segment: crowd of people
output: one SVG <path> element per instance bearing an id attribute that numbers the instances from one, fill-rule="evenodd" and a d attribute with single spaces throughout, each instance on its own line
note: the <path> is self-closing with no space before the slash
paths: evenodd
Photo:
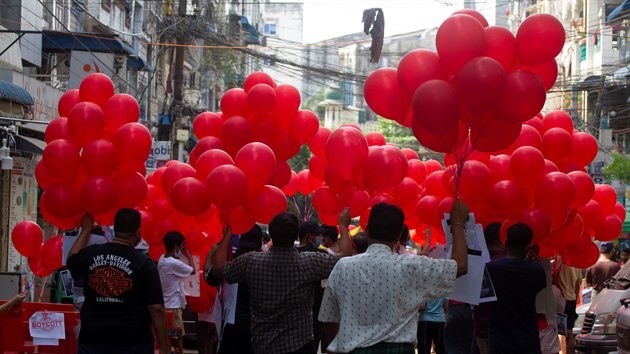
<path id="1" fill-rule="evenodd" d="M 265 243 L 262 230 L 258 225 L 239 237 L 234 249 L 230 226 L 225 227 L 222 239 L 207 256 L 203 273 L 205 281 L 218 289 L 216 305 L 203 322 L 216 322 L 197 334 L 203 353 L 275 354 L 280 353 L 416 353 L 456 354 L 559 353 L 562 348 L 558 333 L 566 335 L 566 353 L 572 353 L 571 329 L 576 319 L 576 305 L 580 297 L 583 271 L 566 265 L 559 259 L 551 260 L 538 257 L 537 245 L 531 245 L 533 232 L 526 224 L 518 223 L 508 228 L 505 244 L 500 241 L 500 224 L 488 224 L 483 233 L 492 260 L 485 266 L 498 300 L 474 306 L 448 299 L 457 278 L 468 272 L 468 254 L 464 225 L 468 217 L 468 206 L 456 201 L 451 212 L 452 249 L 450 259 L 443 259 L 444 251 L 430 246 L 428 239 L 423 246 L 412 247 L 402 209 L 382 202 L 372 208 L 365 232 L 352 237 L 348 231 L 351 221 L 347 209 L 339 215 L 338 227 L 323 227 L 311 222 L 301 223 L 295 215 L 286 212 L 273 217 L 267 229 L 272 242 Z M 87 238 L 94 222 L 90 215 L 83 216 L 81 232 L 68 255 L 67 265 L 73 277 L 84 281 L 85 301 L 81 310 L 79 353 L 154 353 L 154 333 L 162 353 L 169 353 L 168 335 L 175 352 L 183 352 L 183 310 L 186 306 L 183 280 L 198 272 L 193 262 L 183 262 L 180 258 L 192 259 L 180 232 L 168 232 L 163 239 L 166 252 L 156 263 L 134 248 L 140 240 L 141 216 L 135 209 L 120 209 L 116 215 L 114 225 L 115 237 L 111 243 L 86 247 Z M 621 266 L 612 259 L 612 243 L 602 243 L 600 260 L 586 271 L 586 283 L 593 288 L 593 298 L 604 288 L 604 284 Z M 174 313 L 171 331 L 167 329 L 166 311 Z M 233 303 L 232 315 L 226 315 L 228 303 Z M 628 252 L 621 252 L 622 262 L 627 262 Z M 566 326 L 557 318 L 566 316 Z"/>

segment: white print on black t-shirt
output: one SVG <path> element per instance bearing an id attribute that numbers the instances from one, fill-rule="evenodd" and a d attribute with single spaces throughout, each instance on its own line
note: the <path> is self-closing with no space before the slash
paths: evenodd
<path id="1" fill-rule="evenodd" d="M 132 262 L 123 257 L 109 254 L 105 255 L 102 254 L 97 256 L 93 257 L 93 263 L 89 266 L 89 270 L 92 271 L 97 267 L 110 266 L 117 268 L 123 271 L 129 275 L 130 275 L 134 272 L 128 267 Z"/>
<path id="2" fill-rule="evenodd" d="M 122 300 L 118 298 L 104 297 L 96 297 L 96 301 L 99 302 L 106 302 L 113 303 L 111 302 L 120 303 L 124 302 Z"/>

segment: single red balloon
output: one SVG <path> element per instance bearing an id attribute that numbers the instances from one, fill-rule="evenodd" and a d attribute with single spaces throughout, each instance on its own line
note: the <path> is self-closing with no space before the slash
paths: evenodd
<path id="1" fill-rule="evenodd" d="M 497 155 L 490 158 L 488 165 L 492 175 L 493 182 L 496 183 L 503 180 L 511 180 L 510 169 L 510 156 L 506 155 Z"/>
<path id="2" fill-rule="evenodd" d="M 222 131 L 223 141 L 230 147 L 237 151 L 245 145 L 251 142 L 252 138 L 252 127 L 250 122 L 245 117 L 239 116 L 232 116 L 223 123 Z"/>
<path id="3" fill-rule="evenodd" d="M 506 72 L 511 72 L 516 60 L 516 50 L 515 37 L 507 28 L 499 26 L 490 26 L 483 29 L 486 36 L 486 47 L 483 55 L 497 60 L 502 66 Z"/>
<path id="4" fill-rule="evenodd" d="M 549 214 L 551 214 L 565 210 L 570 207 L 574 201 L 576 193 L 576 187 L 571 178 L 565 174 L 560 172 L 554 172 L 544 175 L 538 185 L 536 192 L 536 205 Z"/>
<path id="5" fill-rule="evenodd" d="M 286 184 L 290 182 L 291 176 L 292 171 L 288 163 L 284 160 L 277 160 L 276 164 L 272 178 L 268 182 L 268 184 L 275 186 L 282 189 Z"/>
<path id="6" fill-rule="evenodd" d="M 113 82 L 107 75 L 100 73 L 93 73 L 86 76 L 81 82 L 79 90 L 81 101 L 85 101 L 94 103 L 100 106 L 104 106 L 108 99 L 114 95 L 115 89 Z"/>
<path id="7" fill-rule="evenodd" d="M 43 152 L 43 161 L 48 172 L 59 181 L 71 183 L 75 181 L 79 173 L 81 159 L 79 154 L 79 150 L 76 145 L 69 141 L 64 139 L 58 139 L 48 143 Z"/>
<path id="8" fill-rule="evenodd" d="M 266 185 L 249 194 L 245 203 L 245 210 L 258 222 L 264 224 L 268 224 L 272 218 L 281 213 L 286 211 L 287 205 L 286 197 L 281 190 L 273 186 Z"/>
<path id="9" fill-rule="evenodd" d="M 273 80 L 269 74 L 260 71 L 256 71 L 248 75 L 243 84 L 243 88 L 245 92 L 249 92 L 251 88 L 258 84 L 265 84 L 273 88 L 277 87 L 276 86 Z"/>
<path id="10" fill-rule="evenodd" d="M 555 162 L 560 162 L 566 159 L 570 155 L 572 147 L 572 136 L 565 130 L 561 128 L 551 128 L 542 135 L 543 151 L 545 157 Z"/>
<path id="11" fill-rule="evenodd" d="M 126 171 L 121 171 L 113 176 L 113 181 L 116 187 L 116 205 L 120 208 L 135 208 L 143 202 L 147 195 L 147 190 L 148 190 L 146 181 L 143 176 L 136 172 Z"/>
<path id="12" fill-rule="evenodd" d="M 253 190 L 263 186 L 273 176 L 276 165 L 276 159 L 272 150 L 265 144 L 254 142 L 246 145 L 241 148 L 234 159 L 235 165 L 241 169 L 244 172 L 248 179 L 249 190 Z"/>
<path id="13" fill-rule="evenodd" d="M 591 200 L 583 206 L 578 208 L 578 213 L 584 221 L 586 227 L 590 229 L 594 228 L 601 223 L 603 217 L 603 213 L 601 205 L 595 200 Z"/>
<path id="14" fill-rule="evenodd" d="M 81 101 L 80 93 L 78 89 L 70 89 L 63 94 L 60 98 L 58 104 L 58 110 L 60 117 L 67 117 L 72 108 Z"/>
<path id="15" fill-rule="evenodd" d="M 227 119 L 234 116 L 246 116 L 248 111 L 248 102 L 247 93 L 243 89 L 237 88 L 232 88 L 225 92 L 222 97 L 220 103 L 221 110 L 225 118 Z"/>
<path id="16" fill-rule="evenodd" d="M 311 152 L 316 156 L 325 161 L 326 161 L 326 144 L 332 132 L 326 127 L 320 126 L 316 134 L 309 140 L 308 145 Z"/>
<path id="17" fill-rule="evenodd" d="M 57 139 L 69 139 L 71 137 L 67 118 L 63 117 L 59 117 L 54 119 L 50 122 L 46 128 L 45 133 L 45 140 L 47 144 Z"/>
<path id="18" fill-rule="evenodd" d="M 369 208 L 371 199 L 369 194 L 367 191 L 358 189 L 353 191 L 350 201 L 348 206 L 351 217 L 356 217 L 360 216 Z"/>
<path id="19" fill-rule="evenodd" d="M 222 209 L 232 209 L 244 203 L 247 195 L 247 191 L 248 179 L 242 170 L 235 166 L 231 165 L 222 165 L 214 169 L 208 176 L 206 184 L 210 201 L 218 207 Z"/>
<path id="20" fill-rule="evenodd" d="M 83 169 L 88 176 L 109 176 L 113 171 L 115 166 L 114 147 L 110 141 L 103 139 L 97 139 L 89 143 L 83 148 L 81 156 L 81 162 Z"/>
<path id="21" fill-rule="evenodd" d="M 523 186 L 530 186 L 535 185 L 544 174 L 545 164 L 543 154 L 536 148 L 524 146 L 515 150 L 510 159 L 510 173 L 515 182 Z"/>
<path id="22" fill-rule="evenodd" d="M 42 246 L 40 252 L 42 265 L 45 269 L 54 270 L 62 267 L 62 259 L 63 237 L 59 236 L 53 236 L 44 242 Z"/>
<path id="23" fill-rule="evenodd" d="M 484 112 L 493 108 L 497 103 L 497 98 L 503 94 L 507 83 L 507 76 L 505 71 L 499 62 L 492 58 L 483 56 L 469 60 L 462 68 L 457 77 L 457 88 L 464 105 L 471 113 L 476 114 Z"/>
<path id="24" fill-rule="evenodd" d="M 191 177 L 187 177 L 179 180 L 171 187 L 170 197 L 173 207 L 179 212 L 185 215 L 191 216 L 200 215 L 207 211 L 210 205 L 210 201 L 207 195 L 206 184 L 198 179 Z"/>
<path id="25" fill-rule="evenodd" d="M 574 162 L 578 166 L 582 167 L 587 165 L 591 163 L 595 158 L 597 156 L 598 148 L 597 140 L 590 134 L 585 132 L 579 132 L 572 135 L 573 142 L 570 157 L 570 161 Z"/>
<path id="26" fill-rule="evenodd" d="M 203 138 L 207 136 L 213 136 L 221 138 L 221 134 L 223 122 L 223 119 L 215 113 L 211 112 L 203 112 L 196 116 L 193 122 L 193 129 L 195 136 L 199 139 Z"/>
<path id="27" fill-rule="evenodd" d="M 542 109 L 546 100 L 546 92 L 544 84 L 540 78 L 530 72 L 522 70 L 517 70 L 507 75 L 507 83 L 504 94 L 496 108 L 497 119 L 498 118 L 514 122 L 523 122 L 535 115 Z"/>
<path id="28" fill-rule="evenodd" d="M 605 184 L 597 184 L 595 188 L 593 196 L 593 200 L 597 201 L 601 206 L 604 213 L 605 214 L 612 212 L 617 201 L 617 194 L 614 188 L 609 185 Z"/>
<path id="29" fill-rule="evenodd" d="M 208 176 L 213 170 L 219 166 L 226 165 L 233 165 L 234 163 L 233 159 L 224 151 L 219 149 L 211 149 L 201 154 L 197 160 L 195 167 L 196 173 L 196 177 L 200 180 L 206 180 Z"/>
<path id="30" fill-rule="evenodd" d="M 289 134 L 291 137 L 302 145 L 306 143 L 318 133 L 319 127 L 319 120 L 316 114 L 309 110 L 299 110 L 294 116 L 290 123 L 289 128 Z"/>
<path id="31" fill-rule="evenodd" d="M 107 176 L 95 176 L 87 179 L 81 188 L 80 195 L 83 208 L 89 213 L 93 215 L 96 215 L 105 213 L 115 206 L 116 202 L 116 188 L 112 180 Z"/>
<path id="32" fill-rule="evenodd" d="M 262 117 L 270 113 L 274 107 L 276 103 L 276 96 L 274 88 L 266 84 L 262 83 L 256 85 L 249 89 L 247 93 L 247 106 L 250 112 L 252 113 L 257 117 Z"/>
<path id="33" fill-rule="evenodd" d="M 563 111 L 559 110 L 555 110 L 547 113 L 542 120 L 543 126 L 543 133 L 553 128 L 561 128 L 571 134 L 573 133 L 574 129 L 573 121 L 569 114 Z"/>
<path id="34" fill-rule="evenodd" d="M 469 160 L 464 163 L 461 173 L 461 177 L 459 181 L 459 192 L 462 198 L 466 203 L 475 204 L 487 199 L 493 184 L 492 183 L 492 175 L 488 167 L 482 162 L 473 160 Z"/>
<path id="35" fill-rule="evenodd" d="M 521 123 L 514 123 L 494 118 L 493 114 L 488 115 L 481 115 L 480 119 L 474 119 L 470 131 L 470 139 L 472 146 L 476 151 L 483 152 L 494 152 L 508 147 L 515 142 L 520 135 L 522 127 Z"/>
<path id="36" fill-rule="evenodd" d="M 516 183 L 510 180 L 502 180 L 494 185 L 490 191 L 489 196 L 489 202 L 494 215 L 506 219 L 515 218 L 522 214 L 527 206 L 527 195 Z"/>
<path id="37" fill-rule="evenodd" d="M 436 36 L 436 48 L 441 61 L 451 73 L 457 75 L 462 67 L 471 59 L 482 55 L 485 49 L 486 41 L 484 29 L 478 20 L 468 15 L 458 14 L 448 18 L 439 26 Z"/>
<path id="38" fill-rule="evenodd" d="M 363 173 L 363 180 L 365 187 L 375 190 L 383 190 L 393 188 L 402 182 L 407 174 L 408 161 L 402 152 L 398 148 L 387 145 L 377 147 L 369 152 L 363 168 L 370 173 Z"/>
<path id="39" fill-rule="evenodd" d="M 179 180 L 183 178 L 196 176 L 196 170 L 187 164 L 178 162 L 167 167 L 161 177 L 161 187 L 166 194 L 166 195 L 170 195 L 171 189 L 174 184 Z"/>
<path id="40" fill-rule="evenodd" d="M 231 228 L 233 233 L 238 234 L 244 233 L 248 231 L 255 225 L 256 221 L 245 211 L 244 207 L 240 206 L 230 211 L 229 218 L 228 222 Z"/>
<path id="41" fill-rule="evenodd" d="M 312 200 L 312 205 L 320 214 L 324 214 L 328 215 L 335 214 L 339 213 L 340 209 L 340 203 L 336 193 L 328 187 L 322 186 L 313 193 Z"/>
<path id="42" fill-rule="evenodd" d="M 604 216 L 602 220 L 601 224 L 595 227 L 595 233 L 594 238 L 600 241 L 611 241 L 619 237 L 622 231 L 622 221 L 613 213 Z"/>
<path id="43" fill-rule="evenodd" d="M 412 178 L 420 185 L 424 185 L 427 175 L 427 169 L 422 161 L 413 159 L 415 160 L 409 160 L 408 163 L 407 176 Z"/>
<path id="44" fill-rule="evenodd" d="M 27 257 L 35 256 L 39 254 L 40 248 L 43 238 L 43 234 L 41 229 L 38 224 L 32 221 L 25 220 L 17 223 L 13 229 L 11 235 L 12 243 L 15 248 L 22 256 Z"/>
<path id="45" fill-rule="evenodd" d="M 416 131 L 416 127 L 420 127 L 433 134 L 440 135 L 448 134 L 456 130 L 460 112 L 460 99 L 456 88 L 448 82 L 440 80 L 430 80 L 421 85 L 416 91 L 413 97 L 412 103 L 412 107 L 414 115 L 413 124 L 414 132 Z"/>
<path id="46" fill-rule="evenodd" d="M 114 137 L 114 151 L 117 162 L 121 164 L 134 165 L 145 162 L 149 156 L 152 146 L 152 139 L 151 134 L 145 126 L 139 123 L 127 123 L 118 129 Z"/>
<path id="47" fill-rule="evenodd" d="M 483 15 L 479 12 L 471 9 L 462 9 L 453 13 L 453 15 L 459 15 L 457 14 L 464 15 L 468 15 L 474 18 L 485 28 L 489 25 L 487 21 Z"/>
<path id="48" fill-rule="evenodd" d="M 308 166 L 310 171 L 314 176 L 320 180 L 324 179 L 325 170 L 327 165 L 325 161 L 315 155 L 314 155 L 309 159 L 309 163 Z"/>
<path id="49" fill-rule="evenodd" d="M 283 187 L 281 189 L 285 195 L 289 197 L 293 197 L 298 191 L 298 181 L 297 183 L 298 176 L 296 172 L 295 171 L 291 171 L 291 176 L 289 182 Z"/>
<path id="50" fill-rule="evenodd" d="M 89 102 L 81 102 L 74 107 L 69 113 L 67 122 L 71 140 L 80 147 L 82 147 L 93 140 L 102 138 L 105 126 L 105 120 L 103 110 L 96 104 Z"/>
<path id="51" fill-rule="evenodd" d="M 75 216 L 83 211 L 79 191 L 69 184 L 55 184 L 46 189 L 42 197 L 46 209 L 54 218 L 69 218 Z"/>
<path id="52" fill-rule="evenodd" d="M 39 160 L 41 161 L 37 163 L 35 170 L 35 177 L 38 184 L 43 190 L 47 189 L 51 185 L 59 182 L 59 180 L 54 177 L 47 169 L 45 165 L 43 160 Z"/>
<path id="53" fill-rule="evenodd" d="M 370 74 L 367 79 L 364 86 L 364 92 L 365 100 L 369 107 L 377 114 L 388 119 L 397 120 L 404 118 L 408 110 L 409 104 L 409 96 L 405 95 L 399 84 L 397 69 L 387 67 L 378 69 Z"/>
<path id="54" fill-rule="evenodd" d="M 560 21 L 552 15 L 544 13 L 539 13 L 527 17 L 520 25 L 516 34 L 516 47 L 519 60 L 522 64 L 533 65 L 542 64 L 553 60 L 561 51 L 564 45 L 566 36 L 564 27 Z"/>
<path id="55" fill-rule="evenodd" d="M 440 225 L 441 221 L 438 214 L 439 206 L 441 199 L 435 196 L 424 196 L 419 202 L 417 206 L 417 213 L 420 220 L 423 223 L 430 226 L 437 227 Z"/>
<path id="56" fill-rule="evenodd" d="M 365 138 L 360 131 L 348 127 L 336 129 L 330 136 L 326 145 L 326 157 L 329 165 L 337 171 L 340 176 L 346 180 L 352 180 L 353 176 L 360 172 L 368 155 L 368 146 Z"/>
<path id="57" fill-rule="evenodd" d="M 547 91 L 549 91 L 554 85 L 557 79 L 558 75 L 558 65 L 555 59 L 546 63 L 532 66 L 524 65 L 520 67 L 523 70 L 528 71 L 538 76 L 543 82 Z"/>
<path id="58" fill-rule="evenodd" d="M 140 107 L 136 99 L 131 95 L 120 93 L 121 94 L 116 94 L 109 98 L 105 104 L 104 108 L 105 126 L 110 133 L 115 134 L 119 128 L 128 123 L 137 122 L 140 116 Z"/>
<path id="59" fill-rule="evenodd" d="M 448 80 L 447 72 L 441 62 L 439 57 L 436 52 L 425 49 L 416 49 L 405 54 L 398 65 L 397 73 L 399 85 L 402 90 L 408 97 L 412 97 L 418 87 L 425 82 L 431 80 Z"/>

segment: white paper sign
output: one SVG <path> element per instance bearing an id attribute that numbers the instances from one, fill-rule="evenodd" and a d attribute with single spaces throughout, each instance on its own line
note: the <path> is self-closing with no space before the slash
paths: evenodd
<path id="1" fill-rule="evenodd" d="M 43 312 L 39 311 L 34 313 L 29 319 L 29 330 L 31 337 L 35 338 L 52 339 L 65 339 L 65 330 L 64 315 L 63 313 L 49 312 Z"/>
<path id="2" fill-rule="evenodd" d="M 187 277 L 184 281 L 184 291 L 185 295 L 195 297 L 200 297 L 200 278 L 198 272 Z M 200 256 L 194 255 L 186 262 L 190 265 L 193 261 L 195 265 L 195 269 L 200 269 Z"/>

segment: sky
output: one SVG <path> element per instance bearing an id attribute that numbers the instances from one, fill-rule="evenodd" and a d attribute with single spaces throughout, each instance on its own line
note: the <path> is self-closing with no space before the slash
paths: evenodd
<path id="1" fill-rule="evenodd" d="M 361 22 L 363 10 L 374 7 L 382 7 L 385 17 L 385 35 L 388 36 L 427 28 L 436 27 L 445 19 L 454 12 L 462 8 L 462 0 L 382 0 L 378 1 L 368 0 L 304 0 L 304 43 L 311 43 L 347 34 L 363 31 L 363 26 Z"/>

